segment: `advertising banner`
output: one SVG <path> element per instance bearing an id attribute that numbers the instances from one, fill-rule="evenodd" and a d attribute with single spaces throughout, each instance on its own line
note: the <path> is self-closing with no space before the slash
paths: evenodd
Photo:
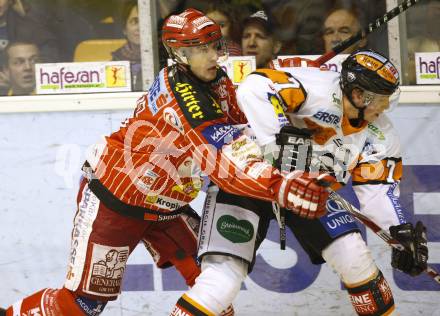
<path id="1" fill-rule="evenodd" d="M 440 84 L 440 52 L 429 52 L 423 53 L 415 52 L 416 82 L 418 84 Z"/>
<path id="2" fill-rule="evenodd" d="M 347 54 L 338 54 L 328 61 L 321 66 L 321 70 L 322 69 L 339 72 L 341 71 L 341 65 L 344 60 L 350 55 Z M 282 61 L 288 58 L 299 57 L 312 60 L 315 60 L 321 56 L 322 55 L 282 55 L 277 58 L 278 59 L 273 60 L 273 61 L 275 68 L 279 68 Z"/>
<path id="3" fill-rule="evenodd" d="M 131 111 L 97 111 L 11 114 L 0 116 L 1 151 L 0 162 L 4 167 L 0 175 L 0 301 L 0 307 L 5 307 L 43 288 L 61 288 L 65 282 L 70 248 L 72 223 L 76 210 L 76 196 L 81 175 L 80 169 L 88 151 L 94 150 L 93 144 L 116 129 L 123 120 L 131 115 Z M 255 267 L 243 284 L 234 304 L 237 316 L 291 315 L 310 316 L 356 316 L 344 286 L 328 264 L 314 265 L 288 229 L 286 250 L 280 250 L 277 222 L 272 221 L 268 234 L 257 253 Z M 430 265 L 440 272 L 440 150 L 438 145 L 440 117 L 438 105 L 415 104 L 399 106 L 389 115 L 401 139 L 404 165 L 400 204 L 410 222 L 423 221 L 427 228 Z M 179 273 L 173 268 L 159 270 L 143 244 L 139 244 L 127 259 L 124 250 L 118 250 L 127 263 L 122 282 L 122 292 L 118 299 L 107 304 L 102 316 L 165 316 L 170 314 L 172 307 L 187 287 Z M 438 306 L 440 285 L 424 274 L 417 277 L 411 277 L 390 268 L 391 252 L 388 246 L 371 231 L 361 226 L 362 233 L 378 266 L 386 278 L 392 290 L 398 314 L 402 316 L 424 315 L 440 315 Z M 204 193 L 192 205 L 200 214 L 204 201 Z M 353 203 L 358 202 L 348 187 L 341 193 Z M 337 219 L 330 225 L 339 225 Z"/>
<path id="4" fill-rule="evenodd" d="M 220 67 L 225 71 L 233 83 L 233 84 L 237 86 L 245 79 L 248 74 L 252 72 L 256 69 L 256 65 L 255 56 L 230 56 L 224 61 L 219 63 Z M 168 59 L 167 61 L 168 67 L 174 63 L 172 59 Z"/>
<path id="5" fill-rule="evenodd" d="M 36 90 L 37 94 L 55 94 L 105 92 L 114 92 L 131 91 L 131 86 L 130 63 L 127 61 L 109 61 L 105 62 L 85 62 L 63 63 L 54 63 L 36 64 L 35 74 L 36 76 Z"/>
<path id="6" fill-rule="evenodd" d="M 230 56 L 225 62 L 221 63 L 221 66 L 225 71 L 231 79 L 234 85 L 238 85 L 245 79 L 248 74 L 252 72 L 256 69 L 256 65 L 255 56 Z"/>

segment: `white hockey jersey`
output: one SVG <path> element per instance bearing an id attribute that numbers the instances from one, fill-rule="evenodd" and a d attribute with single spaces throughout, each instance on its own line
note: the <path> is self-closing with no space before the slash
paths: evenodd
<path id="1" fill-rule="evenodd" d="M 389 226 L 406 222 L 399 200 L 399 183 L 402 173 L 402 164 L 399 139 L 386 115 L 382 114 L 372 123 L 365 122 L 359 127 L 353 127 L 343 113 L 342 102 L 342 91 L 339 85 L 339 73 L 330 71 L 322 71 L 316 68 L 283 68 L 278 70 L 268 69 L 260 69 L 249 75 L 237 90 L 239 106 L 246 116 L 250 127 L 259 145 L 272 147 L 275 142 L 275 138 L 281 127 L 291 122 L 293 126 L 313 130 L 313 156 L 320 156 L 322 162 L 332 167 L 340 183 L 347 183 L 351 175 L 354 190 L 360 202 L 361 211 L 387 231 Z M 334 157 L 330 162 L 326 156 Z"/>

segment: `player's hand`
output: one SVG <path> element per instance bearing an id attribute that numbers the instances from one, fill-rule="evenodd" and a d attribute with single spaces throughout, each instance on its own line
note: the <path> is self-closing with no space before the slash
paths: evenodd
<path id="1" fill-rule="evenodd" d="M 326 202 L 329 192 L 325 189 L 336 181 L 335 178 L 327 174 L 321 174 L 317 177 L 312 177 L 307 173 L 300 171 L 293 171 L 285 176 L 278 189 L 278 202 L 281 207 L 285 207 L 301 217 L 309 219 L 319 218 L 327 213 Z"/>
<path id="2" fill-rule="evenodd" d="M 300 57 L 290 57 L 283 59 L 279 58 L 278 60 L 280 67 L 315 67 L 319 68 L 321 66 L 313 60 L 308 59 Z"/>

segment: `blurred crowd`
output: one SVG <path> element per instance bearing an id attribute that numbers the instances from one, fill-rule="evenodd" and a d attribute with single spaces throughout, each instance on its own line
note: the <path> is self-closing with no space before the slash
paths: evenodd
<path id="1" fill-rule="evenodd" d="M 28 95 L 34 93 L 35 85 L 34 64 L 40 62 L 103 61 L 108 60 L 128 60 L 131 64 L 133 90 L 138 91 L 142 89 L 139 22 L 137 0 L 0 0 L 0 95 Z M 167 58 L 166 52 L 160 42 L 160 31 L 163 21 L 170 15 L 190 7 L 203 11 L 220 25 L 231 56 L 256 55 L 257 67 L 265 67 L 268 61 L 279 55 L 315 55 L 324 53 L 341 41 L 353 35 L 386 12 L 386 1 L 379 0 L 228 0 L 203 1 L 199 0 L 158 0 L 156 8 L 160 68 L 165 66 Z M 411 9 L 411 14 L 407 14 L 407 59 L 408 69 L 404 75 L 411 84 L 414 80 L 410 70 L 414 68 L 414 51 L 440 51 L 440 33 L 436 24 L 440 15 L 440 0 L 426 0 Z M 347 49 L 348 53 L 359 47 L 368 47 L 388 55 L 387 26 L 374 32 L 365 40 Z"/>

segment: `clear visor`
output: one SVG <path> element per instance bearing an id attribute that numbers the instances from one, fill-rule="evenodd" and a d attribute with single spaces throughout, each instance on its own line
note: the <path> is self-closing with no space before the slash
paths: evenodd
<path id="1" fill-rule="evenodd" d="M 386 111 L 386 112 L 390 112 L 394 110 L 397 106 L 399 102 L 400 96 L 400 91 L 401 93 L 399 86 L 394 93 L 389 96 L 389 107 Z"/>
<path id="2" fill-rule="evenodd" d="M 387 105 L 384 111 L 388 113 L 389 112 L 393 111 L 398 104 L 399 103 L 400 93 L 400 88 L 397 88 L 393 94 L 389 95 L 384 95 L 371 92 L 367 91 L 364 91 L 364 105 L 369 107 L 371 103 L 377 106 L 383 106 Z M 384 99 L 382 100 L 388 99 L 387 102 L 372 102 L 380 99 Z"/>
<path id="3" fill-rule="evenodd" d="M 183 47 L 177 50 L 176 54 L 180 59 L 186 63 L 188 63 L 188 59 L 191 59 L 195 57 L 212 58 L 216 58 L 217 63 L 221 63 L 227 60 L 228 56 L 227 44 L 223 38 L 214 42 L 197 46 L 191 47 Z"/>

